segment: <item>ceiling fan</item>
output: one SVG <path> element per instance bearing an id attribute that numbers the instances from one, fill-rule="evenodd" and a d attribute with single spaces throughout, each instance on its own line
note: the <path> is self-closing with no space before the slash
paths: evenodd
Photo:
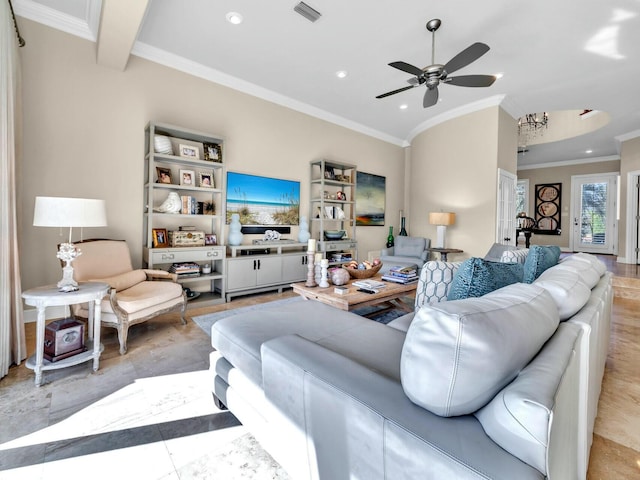
<path id="1" fill-rule="evenodd" d="M 478 41 L 459 53 L 444 65 L 435 63 L 435 33 L 441 25 L 441 19 L 433 19 L 426 23 L 426 29 L 432 33 L 432 52 L 431 65 L 422 69 L 402 61 L 389 63 L 388 65 L 415 76 L 407 81 L 410 85 L 379 95 L 375 98 L 383 98 L 426 84 L 427 90 L 423 99 L 423 107 L 427 108 L 436 104 L 438 100 L 438 85 L 442 83 L 459 86 L 470 87 L 487 87 L 492 85 L 497 78 L 492 75 L 466 75 L 454 77 L 449 77 L 448 75 L 470 64 L 489 51 L 490 47 Z"/>

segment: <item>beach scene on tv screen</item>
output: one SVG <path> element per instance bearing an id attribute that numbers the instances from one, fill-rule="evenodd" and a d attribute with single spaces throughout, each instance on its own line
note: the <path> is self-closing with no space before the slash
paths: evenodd
<path id="1" fill-rule="evenodd" d="M 227 172 L 226 222 L 230 222 L 231 215 L 235 213 L 239 214 L 241 225 L 260 225 L 264 226 L 277 225 L 299 225 L 300 182 L 233 172 Z"/>

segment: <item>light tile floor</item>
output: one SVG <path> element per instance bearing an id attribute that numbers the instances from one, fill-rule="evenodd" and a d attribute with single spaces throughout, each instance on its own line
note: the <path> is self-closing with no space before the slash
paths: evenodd
<path id="1" fill-rule="evenodd" d="M 33 383 L 33 372 L 23 365 L 12 367 L 8 376 L 0 381 L 0 479 L 86 478 L 110 478 L 177 479 L 207 478 L 220 479 L 287 479 L 286 473 L 266 454 L 231 414 L 217 410 L 212 404 L 206 371 L 208 367 L 209 337 L 190 321 L 184 327 L 174 313 L 131 328 L 128 354 L 120 357 L 114 329 L 103 329 L 104 350 L 99 371 L 93 374 L 89 363 L 65 369 L 45 372 L 45 384 L 37 389 Z M 615 298 L 610 347 L 603 383 L 588 474 L 588 480 L 640 479 L 640 301 Z M 230 303 L 204 309 L 189 310 L 187 315 L 192 316 L 293 296 L 288 290 L 282 294 L 265 294 L 235 299 Z M 616 275 L 640 277 L 637 267 L 617 264 L 614 257 L 601 257 Z M 34 347 L 34 324 L 28 324 L 27 331 L 30 355 Z"/>

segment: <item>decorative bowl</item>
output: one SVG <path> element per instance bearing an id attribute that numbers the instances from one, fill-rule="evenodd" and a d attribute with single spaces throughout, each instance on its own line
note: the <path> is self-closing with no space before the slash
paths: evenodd
<path id="1" fill-rule="evenodd" d="M 173 155 L 173 150 L 172 145 L 170 140 L 167 136 L 161 135 L 154 135 L 154 148 L 156 153 L 166 154 Z"/>
<path id="2" fill-rule="evenodd" d="M 345 266 L 342 267 L 348 271 L 351 277 L 357 279 L 363 279 L 370 278 L 376 275 L 382 267 L 382 263 L 381 263 L 371 268 L 362 270 L 352 268 Z"/>
<path id="3" fill-rule="evenodd" d="M 346 232 L 343 230 L 325 230 L 324 233 L 325 239 L 330 240 L 339 240 L 343 238 Z"/>

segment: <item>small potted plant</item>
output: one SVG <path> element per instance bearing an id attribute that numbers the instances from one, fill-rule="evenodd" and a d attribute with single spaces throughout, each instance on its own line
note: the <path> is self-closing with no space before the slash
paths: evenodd
<path id="1" fill-rule="evenodd" d="M 205 202 L 204 205 L 204 214 L 213 215 L 215 214 L 215 203 L 213 202 Z"/>

